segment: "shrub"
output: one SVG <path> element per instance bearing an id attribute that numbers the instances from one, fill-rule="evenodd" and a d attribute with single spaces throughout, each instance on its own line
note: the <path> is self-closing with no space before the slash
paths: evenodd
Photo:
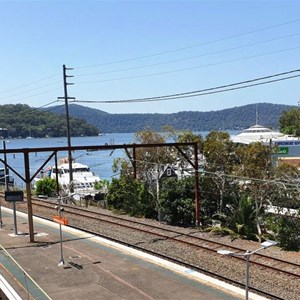
<path id="1" fill-rule="evenodd" d="M 256 225 L 255 212 L 255 204 L 254 200 L 250 197 L 244 197 L 235 200 L 233 204 L 227 205 L 225 212 L 221 214 L 215 216 L 221 223 L 221 227 L 225 227 L 230 229 L 237 235 L 243 238 L 251 239 L 256 240 L 258 239 L 258 233 Z"/>
<path id="2" fill-rule="evenodd" d="M 37 195 L 41 195 L 50 197 L 54 197 L 56 194 L 57 187 L 56 180 L 48 177 L 41 179 L 40 180 L 36 182 L 35 190 L 35 194 Z"/>
<path id="3" fill-rule="evenodd" d="M 278 223 L 277 230 L 278 228 L 277 237 L 279 244 L 283 250 L 295 251 L 299 251 L 300 247 L 300 220 L 297 218 L 293 218 L 285 216 L 283 216 L 278 218 Z"/>
<path id="4" fill-rule="evenodd" d="M 145 189 L 144 185 L 139 181 L 129 176 L 122 176 L 118 179 L 114 178 L 109 186 L 109 188 L 106 200 L 107 200 L 107 204 L 110 209 L 116 209 L 122 211 L 131 215 L 137 215 L 139 216 L 152 217 L 154 208 L 151 199 Z"/>
<path id="5" fill-rule="evenodd" d="M 194 178 L 190 177 L 178 180 L 174 178 L 171 178 L 163 180 L 161 190 L 159 195 L 161 203 L 160 203 L 163 216 L 164 220 L 169 224 L 184 225 L 193 225 L 195 221 L 195 211 Z"/>

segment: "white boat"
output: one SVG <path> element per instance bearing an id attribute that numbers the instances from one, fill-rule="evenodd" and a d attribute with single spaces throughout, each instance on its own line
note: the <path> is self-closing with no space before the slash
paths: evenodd
<path id="1" fill-rule="evenodd" d="M 42 171 L 40 175 L 35 179 L 37 181 L 43 178 L 48 177 L 55 179 L 57 175 L 59 185 L 62 190 L 64 195 L 71 195 L 77 200 L 88 197 L 94 198 L 96 194 L 100 194 L 100 190 L 96 190 L 95 185 L 98 182 L 100 182 L 100 176 L 96 175 L 90 170 L 89 166 L 76 162 L 72 162 L 72 171 L 73 179 L 70 185 L 70 180 L 69 163 L 64 161 L 63 163 L 60 163 L 57 167 L 53 166 L 47 167 L 46 171 Z"/>
<path id="2" fill-rule="evenodd" d="M 295 138 L 284 134 L 279 132 L 260 125 L 256 124 L 242 131 L 240 134 L 232 136 L 231 139 L 234 143 L 248 144 L 256 142 L 269 143 L 272 139 L 272 141 L 281 140 L 295 139 Z"/>

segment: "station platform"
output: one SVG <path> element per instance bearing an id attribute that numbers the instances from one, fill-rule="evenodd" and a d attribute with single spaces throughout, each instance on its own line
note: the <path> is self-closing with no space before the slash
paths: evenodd
<path id="1" fill-rule="evenodd" d="M 36 299 L 40 300 L 49 299 L 58 300 L 71 299 L 140 300 L 138 299 L 189 300 L 198 299 L 215 300 L 235 300 L 244 298 L 244 290 L 232 286 L 189 269 L 107 240 L 67 226 L 62 226 L 62 245 L 60 240 L 59 224 L 34 217 L 35 242 L 29 243 L 27 215 L 19 212 L 17 214 L 17 236 L 15 232 L 12 210 L 2 207 L 2 218 L 3 226 L 0 230 L 0 285 L 2 290 L 6 295 L 0 299 Z M 250 293 L 250 299 L 263 300 L 264 298 Z"/>

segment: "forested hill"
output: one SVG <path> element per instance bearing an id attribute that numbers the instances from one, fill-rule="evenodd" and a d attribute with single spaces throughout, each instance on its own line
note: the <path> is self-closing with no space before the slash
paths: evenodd
<path id="1" fill-rule="evenodd" d="M 149 127 L 157 131 L 161 130 L 164 125 L 169 125 L 178 130 L 207 131 L 213 130 L 225 130 L 244 129 L 256 123 L 256 111 L 258 111 L 258 124 L 275 129 L 278 128 L 278 121 L 282 112 L 290 109 L 294 106 L 264 103 L 253 104 L 216 111 L 203 112 L 187 111 L 169 114 L 110 114 L 103 111 L 74 104 L 69 105 L 69 113 L 73 116 L 82 118 L 99 129 L 103 133 L 119 132 L 122 133 L 139 131 Z M 51 111 L 58 113 L 64 113 L 64 107 L 57 107 Z"/>
<path id="2" fill-rule="evenodd" d="M 17 138 L 22 138 L 31 137 L 35 138 L 44 137 L 59 137 L 66 136 L 66 118 L 53 113 L 41 111 L 30 107 L 28 105 L 18 104 L 14 105 L 10 104 L 8 105 L 0 105 L 0 137 L 4 138 L 8 137 Z M 79 118 L 71 117 L 70 120 L 70 125 L 73 136 L 94 136 L 99 134 L 99 130 L 94 126 Z"/>

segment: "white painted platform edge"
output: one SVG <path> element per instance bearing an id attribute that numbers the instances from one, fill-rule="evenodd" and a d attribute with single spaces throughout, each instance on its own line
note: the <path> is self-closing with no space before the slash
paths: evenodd
<path id="1" fill-rule="evenodd" d="M 9 300 L 22 300 L 22 299 L 12 287 L 0 273 L 0 288 Z"/>
<path id="2" fill-rule="evenodd" d="M 77 236 L 84 238 L 89 238 L 94 241 L 103 244 L 130 254 L 140 258 L 156 264 L 160 266 L 171 270 L 186 277 L 196 280 L 200 282 L 209 286 L 212 286 L 216 289 L 218 289 L 242 299 L 245 297 L 245 290 L 234 286 L 217 279 L 211 277 L 188 268 L 184 267 L 163 259 L 159 258 L 155 256 L 117 243 L 104 238 L 98 237 L 96 236 L 71 227 L 62 225 L 63 231 L 68 232 Z M 53 228 L 58 228 L 58 224 L 54 222 L 39 218 L 34 216 L 33 218 L 36 222 L 44 224 Z M 249 292 L 249 300 L 269 300 L 266 298 L 251 292 Z M 16 214 L 26 218 L 28 214 L 20 212 Z M 12 210 L 4 207 L 2 209 L 7 212 L 12 213 Z"/>

